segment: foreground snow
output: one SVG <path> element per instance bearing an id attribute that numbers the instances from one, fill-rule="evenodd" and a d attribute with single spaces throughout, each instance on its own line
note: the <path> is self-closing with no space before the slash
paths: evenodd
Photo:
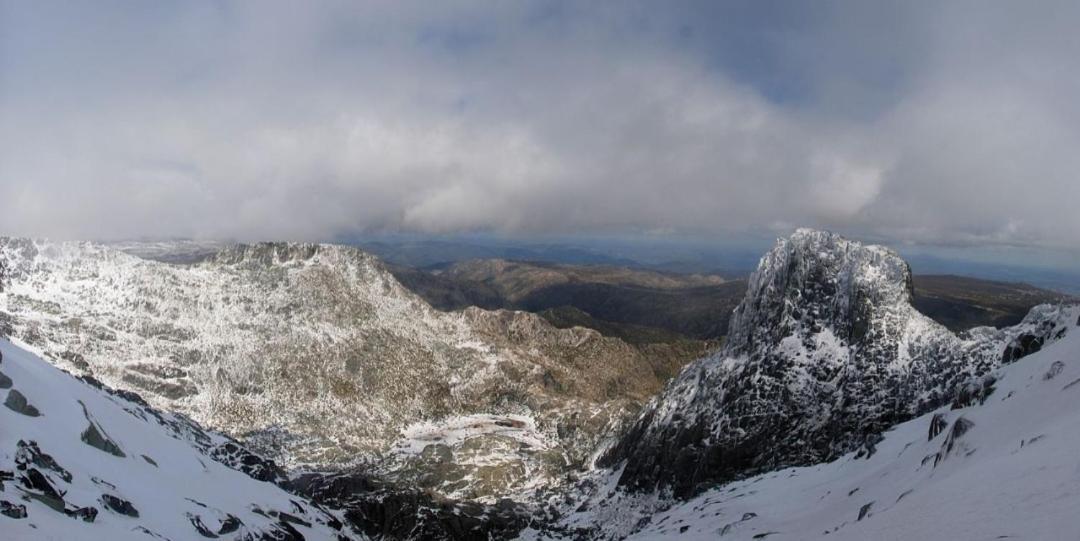
<path id="1" fill-rule="evenodd" d="M 194 539 L 219 536 L 226 539 L 301 539 L 346 539 L 339 519 L 271 483 L 259 481 L 213 460 L 179 433 L 170 432 L 170 414 L 157 414 L 141 405 L 78 380 L 6 340 L 0 339 L 0 403 L 0 481 L 0 538 L 5 541 L 63 539 Z M 96 447 L 87 442 L 89 431 L 101 436 Z M 189 432 L 207 444 L 214 434 Z M 20 395 L 30 407 L 21 407 Z"/>
<path id="2" fill-rule="evenodd" d="M 1059 341 L 999 371 L 995 391 L 980 405 L 957 409 L 944 408 L 902 424 L 887 432 L 869 459 L 850 454 L 834 462 L 811 467 L 787 469 L 732 483 L 652 516 L 630 539 L 730 539 L 767 539 L 771 541 L 803 539 L 899 540 L 916 539 L 949 540 L 1016 539 L 1053 540 L 1074 538 L 1080 530 L 1080 454 L 1080 328 L 1073 328 Z M 939 432 L 930 437 L 934 416 L 942 415 L 946 424 L 938 423 Z M 585 511 L 576 520 L 592 520 Z"/>

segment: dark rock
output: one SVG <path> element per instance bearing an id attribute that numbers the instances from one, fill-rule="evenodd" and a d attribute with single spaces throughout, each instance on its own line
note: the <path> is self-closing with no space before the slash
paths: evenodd
<path id="1" fill-rule="evenodd" d="M 80 370 L 89 370 L 90 366 L 86 361 L 83 355 L 72 351 L 65 351 L 60 354 L 60 358 L 67 361 Z"/>
<path id="2" fill-rule="evenodd" d="M 92 418 L 85 404 L 79 401 L 79 403 L 82 407 L 84 416 L 89 424 L 87 428 L 81 433 L 81 440 L 86 444 L 105 452 L 121 458 L 126 457 L 126 455 L 115 442 L 108 438 L 103 429 L 98 426 Z"/>
<path id="3" fill-rule="evenodd" d="M 187 518 L 197 532 L 204 537 L 209 538 L 218 538 L 218 535 L 208 529 L 202 521 L 200 516 L 190 513 L 186 513 Z"/>
<path id="4" fill-rule="evenodd" d="M 156 467 L 158 467 L 158 465 L 156 461 L 155 461 L 150 457 L 146 455 L 141 455 L 142 458 L 148 463 Z"/>
<path id="5" fill-rule="evenodd" d="M 311 523 L 288 513 L 276 511 L 271 511 L 270 515 L 281 520 L 281 521 L 293 524 L 301 525 L 310 529 Z"/>
<path id="6" fill-rule="evenodd" d="M 83 507 L 63 511 L 65 514 L 71 517 L 80 519 L 86 522 L 91 523 L 95 521 L 98 514 L 98 510 L 91 506 Z"/>
<path id="7" fill-rule="evenodd" d="M 105 508 L 111 511 L 134 518 L 139 518 L 139 511 L 128 501 L 112 495 L 106 494 L 102 494 L 102 502 Z"/>
<path id="8" fill-rule="evenodd" d="M 954 398 L 951 405 L 951 409 L 959 409 L 971 406 L 977 404 L 982 404 L 995 390 L 996 379 L 993 375 L 987 374 L 981 378 L 967 381 L 959 386 L 954 393 Z"/>
<path id="9" fill-rule="evenodd" d="M 28 468 L 20 474 L 19 480 L 28 493 L 51 508 L 59 512 L 63 512 L 65 505 L 62 492 L 55 488 L 47 476 L 35 468 Z"/>
<path id="10" fill-rule="evenodd" d="M 209 452 L 211 458 L 233 469 L 240 471 L 257 480 L 274 483 L 278 483 L 286 478 L 285 472 L 274 461 L 260 457 L 237 443 L 231 441 L 214 448 Z"/>
<path id="11" fill-rule="evenodd" d="M 17 444 L 17 449 L 15 457 L 15 461 L 16 465 L 19 470 L 25 470 L 32 465 L 53 472 L 69 484 L 72 480 L 72 474 L 58 464 L 52 456 L 42 452 L 35 441 L 26 442 L 21 439 Z"/>
<path id="12" fill-rule="evenodd" d="M 95 388 L 102 390 L 107 390 L 106 386 L 99 380 L 89 375 L 84 375 L 76 377 L 77 379 Z"/>
<path id="13" fill-rule="evenodd" d="M 244 523 L 234 516 L 229 514 L 226 519 L 222 521 L 217 533 L 219 535 L 223 535 L 234 532 L 240 528 Z"/>
<path id="14" fill-rule="evenodd" d="M 862 445 L 857 450 L 855 456 L 856 459 L 869 458 L 876 453 L 876 444 L 881 442 L 884 438 L 879 434 L 872 434 L 867 436 Z"/>
<path id="15" fill-rule="evenodd" d="M 975 423 L 963 417 L 960 417 L 954 422 L 950 431 L 943 445 L 945 448 L 944 450 L 946 455 L 951 452 L 961 438 L 974 427 Z"/>
<path id="16" fill-rule="evenodd" d="M 278 531 L 285 536 L 277 538 L 281 541 L 305 541 L 305 537 L 289 523 L 283 520 L 276 525 Z"/>
<path id="17" fill-rule="evenodd" d="M 13 383 L 12 379 L 4 374 L 5 373 L 0 372 L 0 389 L 9 389 L 12 387 Z"/>
<path id="18" fill-rule="evenodd" d="M 871 501 L 860 508 L 858 515 L 857 521 L 860 521 L 870 516 L 872 507 L 875 502 Z"/>
<path id="19" fill-rule="evenodd" d="M 689 525 L 685 525 L 680 527 L 679 532 L 680 534 L 684 533 L 689 530 L 690 526 Z"/>
<path id="20" fill-rule="evenodd" d="M 948 422 L 944 413 L 937 413 L 932 417 L 928 433 L 928 441 L 933 440 L 936 436 L 942 432 L 948 427 Z"/>
<path id="21" fill-rule="evenodd" d="M 1064 363 L 1060 361 L 1054 361 L 1051 365 L 1047 371 L 1043 376 L 1043 380 L 1050 380 L 1060 374 L 1064 369 Z"/>
<path id="22" fill-rule="evenodd" d="M 108 438 L 100 432 L 95 424 L 92 421 L 87 428 L 81 433 L 81 440 L 86 444 L 105 452 L 121 458 L 126 457 L 126 454 L 121 450 L 117 444 Z"/>
<path id="23" fill-rule="evenodd" d="M 1002 364 L 1012 363 L 1021 358 L 1036 352 L 1040 351 L 1044 343 L 1044 338 L 1030 333 L 1025 333 L 1015 338 L 1005 349 L 1002 356 Z"/>
<path id="24" fill-rule="evenodd" d="M 114 484 L 110 483 L 95 476 L 91 476 L 91 481 L 96 485 L 100 487 L 105 487 L 115 491 L 117 488 Z"/>
<path id="25" fill-rule="evenodd" d="M 28 517 L 25 505 L 9 503 L 8 501 L 0 500 L 0 515 L 3 515 L 13 519 L 20 519 Z"/>
<path id="26" fill-rule="evenodd" d="M 23 415 L 34 417 L 40 416 L 40 412 L 33 406 L 29 404 L 25 396 L 15 389 L 11 389 L 5 402 L 5 406 L 14 411 Z"/>

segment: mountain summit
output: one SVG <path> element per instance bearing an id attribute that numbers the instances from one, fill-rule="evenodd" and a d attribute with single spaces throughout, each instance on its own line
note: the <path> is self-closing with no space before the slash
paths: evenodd
<path id="1" fill-rule="evenodd" d="M 956 399 L 974 400 L 994 384 L 991 378 L 983 379 L 992 369 L 1023 354 L 1024 346 L 1010 355 L 1009 344 L 1023 334 L 1040 345 L 1065 327 L 1064 313 L 1047 306 L 1035 310 L 1020 326 L 1000 331 L 982 327 L 962 336 L 956 335 L 912 308 L 911 270 L 898 254 L 884 247 L 860 244 L 832 233 L 802 229 L 777 243 L 762 259 L 750 279 L 748 292 L 732 318 L 726 346 L 717 354 L 688 366 L 644 412 L 635 425 L 600 461 L 601 465 L 625 464 L 619 484 L 634 490 L 669 489 L 677 496 L 687 497 L 710 485 L 785 466 L 822 462 L 863 446 L 871 454 L 880 431 Z"/>

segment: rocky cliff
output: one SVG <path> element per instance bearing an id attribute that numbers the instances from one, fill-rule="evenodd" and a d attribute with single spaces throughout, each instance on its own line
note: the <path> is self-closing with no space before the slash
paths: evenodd
<path id="1" fill-rule="evenodd" d="M 633 490 L 668 490 L 680 497 L 690 496 L 710 485 L 785 466 L 818 463 L 861 447 L 871 454 L 881 431 L 953 400 L 977 400 L 993 386 L 990 370 L 1015 359 L 1064 332 L 1067 311 L 1040 306 L 1019 326 L 1002 330 L 979 328 L 959 337 L 911 307 L 911 273 L 906 263 L 893 251 L 879 246 L 866 246 L 827 232 L 800 230 L 765 254 L 750 280 L 748 293 L 733 315 L 726 345 L 720 353 L 688 366 L 643 413 L 634 426 L 600 461 L 605 465 L 624 465 L 619 484 Z"/>

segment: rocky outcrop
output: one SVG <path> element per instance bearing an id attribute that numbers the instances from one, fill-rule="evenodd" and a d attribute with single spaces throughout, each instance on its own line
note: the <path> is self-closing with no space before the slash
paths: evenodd
<path id="1" fill-rule="evenodd" d="M 104 507 L 109 510 L 116 513 L 134 518 L 139 518 L 139 513 L 132 503 L 128 501 L 110 494 L 103 494 L 101 500 Z"/>
<path id="2" fill-rule="evenodd" d="M 1005 360 L 1035 350 L 1034 344 L 1063 337 L 1066 311 L 1038 306 L 1020 326 L 999 331 L 982 327 L 961 338 L 927 318 L 911 307 L 911 273 L 906 263 L 893 251 L 877 246 L 865 246 L 826 232 L 800 230 L 765 254 L 751 279 L 747 294 L 733 315 L 727 342 L 721 353 L 688 366 L 644 412 L 635 425 L 600 461 L 606 466 L 624 465 L 620 485 L 635 490 L 669 489 L 678 497 L 689 497 L 709 485 L 784 466 L 817 463 L 859 448 L 886 428 L 957 399 L 957 408 L 983 399 L 993 391 L 993 381 L 982 377 Z M 1003 356 L 1004 348 L 1026 334 L 1035 334 L 1036 339 L 1023 341 L 1014 356 Z"/>
<path id="3" fill-rule="evenodd" d="M 23 394 L 16 389 L 11 389 L 4 403 L 7 408 L 20 414 L 31 417 L 36 417 L 40 415 L 39 411 L 35 406 L 31 405 Z"/>

